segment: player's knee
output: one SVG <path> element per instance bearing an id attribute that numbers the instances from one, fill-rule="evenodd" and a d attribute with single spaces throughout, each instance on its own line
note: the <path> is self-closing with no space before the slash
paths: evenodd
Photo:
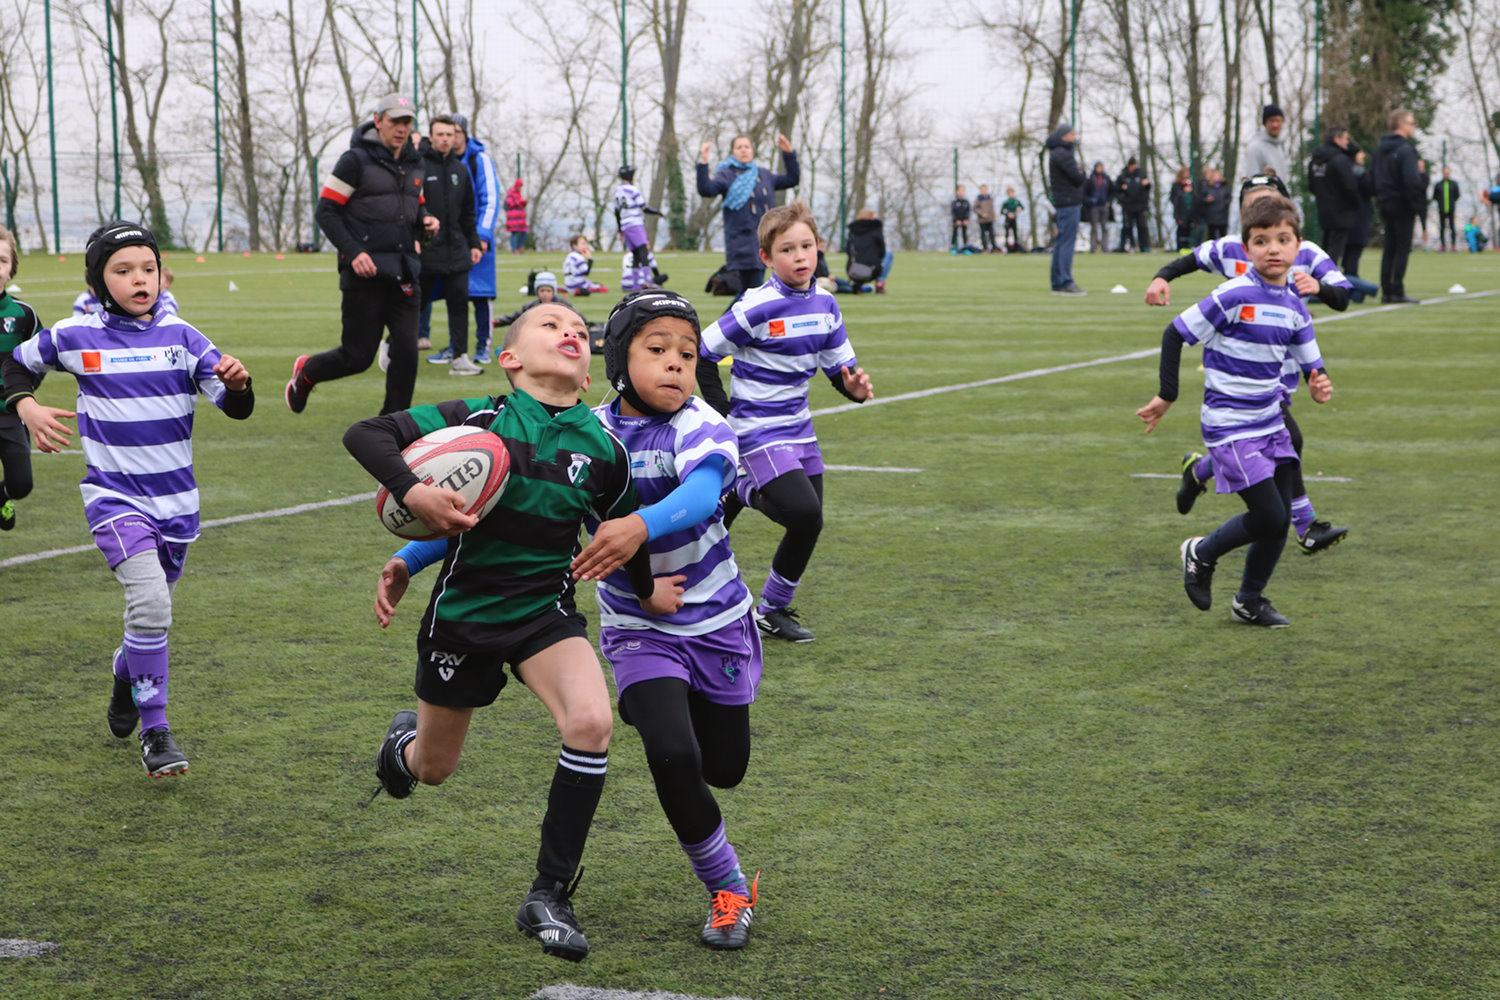
<path id="1" fill-rule="evenodd" d="M 7 475 L 4 481 L 4 496 L 11 500 L 20 500 L 29 495 L 33 487 L 33 478 L 28 474 L 18 474 L 12 473 Z"/>
<path id="2" fill-rule="evenodd" d="M 747 770 L 748 758 L 739 760 L 721 761 L 705 761 L 703 767 L 703 776 L 706 783 L 713 787 L 723 789 L 733 788 L 740 784 Z"/>
<path id="3" fill-rule="evenodd" d="M 560 726 L 560 732 L 565 744 L 583 750 L 596 751 L 606 749 L 612 733 L 613 717 L 607 702 L 600 706 L 588 706 L 570 711 Z"/>
<path id="4" fill-rule="evenodd" d="M 127 631 L 137 635 L 157 635 L 165 633 L 172 624 L 171 590 L 154 552 L 131 556 L 116 567 L 116 576 L 125 589 L 126 604 L 124 624 Z"/>

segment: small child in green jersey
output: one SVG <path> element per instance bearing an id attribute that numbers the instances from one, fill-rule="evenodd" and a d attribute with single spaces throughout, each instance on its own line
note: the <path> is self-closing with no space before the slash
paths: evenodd
<path id="1" fill-rule="evenodd" d="M 562 747 L 542 823 L 537 875 L 515 921 L 519 930 L 541 940 L 543 952 L 577 962 L 590 952 L 571 905 L 587 834 L 604 785 L 613 715 L 605 679 L 574 601 L 575 584 L 570 569 L 586 514 L 602 520 L 628 515 L 637 506 L 628 452 L 578 397 L 590 379 L 587 325 L 569 305 L 559 302 L 530 307 L 509 327 L 498 360 L 515 390 L 508 395 L 445 402 L 367 419 L 352 426 L 343 439 L 352 455 L 433 531 L 449 537 L 448 548 L 418 633 L 417 710 L 398 711 L 377 754 L 376 771 L 382 788 L 395 799 L 409 796 L 418 782 L 439 785 L 456 769 L 474 708 L 492 704 L 506 683 L 505 665 L 545 704 L 561 735 Z M 463 498 L 453 491 L 420 482 L 401 458 L 401 450 L 422 436 L 445 426 L 477 426 L 502 437 L 511 456 L 510 479 L 497 506 L 480 520 L 462 512 Z M 647 550 L 642 546 L 626 561 L 635 593 L 649 610 L 654 587 Z M 382 573 L 382 588 L 397 601 L 406 584 L 406 566 L 393 558 Z"/>
<path id="2" fill-rule="evenodd" d="M 1016 190 L 1009 186 L 1006 190 L 1006 200 L 1000 205 L 1000 211 L 1003 218 L 1003 236 L 1006 253 L 1013 253 L 1021 251 L 1018 226 L 1018 214 L 1025 209 L 1023 204 L 1016 196 Z"/>
<path id="3" fill-rule="evenodd" d="M 8 531 L 15 527 L 16 519 L 15 502 L 31 493 L 33 482 L 30 454 L 31 442 L 24 424 L 17 415 L 0 406 L 0 530 Z M 0 316 L 0 357 L 9 358 L 14 349 L 42 329 L 35 310 L 30 306 L 13 298 L 4 288 L 18 271 L 18 249 L 13 233 L 0 225 Z M 16 387 L 28 392 L 31 387 L 29 381 Z M 8 386 L 6 396 L 11 395 Z"/>

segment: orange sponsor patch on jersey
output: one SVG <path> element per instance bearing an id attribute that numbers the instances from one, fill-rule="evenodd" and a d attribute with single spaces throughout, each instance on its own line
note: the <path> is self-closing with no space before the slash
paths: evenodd
<path id="1" fill-rule="evenodd" d="M 1239 311 L 1239 320 L 1242 322 L 1255 322 L 1256 314 L 1256 307 L 1253 305 L 1242 305 Z"/>
<path id="2" fill-rule="evenodd" d="M 1248 272 L 1249 266 L 1248 262 L 1244 261 L 1235 261 L 1234 266 L 1235 276 L 1243 276 Z"/>
<path id="3" fill-rule="evenodd" d="M 771 337 L 781 337 L 785 335 L 785 324 L 784 320 L 771 320 L 768 325 L 768 332 Z"/>
<path id="4" fill-rule="evenodd" d="M 81 357 L 84 373 L 98 373 L 102 371 L 102 364 L 101 353 L 98 351 L 82 351 Z"/>

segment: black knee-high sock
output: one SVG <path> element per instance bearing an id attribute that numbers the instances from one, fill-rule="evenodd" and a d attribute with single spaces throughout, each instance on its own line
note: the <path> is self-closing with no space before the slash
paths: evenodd
<path id="1" fill-rule="evenodd" d="M 557 882 L 568 883 L 578 869 L 594 814 L 602 794 L 607 768 L 607 751 L 578 751 L 563 745 L 549 794 L 547 811 L 541 825 L 541 842 L 537 863 L 538 875 L 532 889 L 548 888 Z"/>

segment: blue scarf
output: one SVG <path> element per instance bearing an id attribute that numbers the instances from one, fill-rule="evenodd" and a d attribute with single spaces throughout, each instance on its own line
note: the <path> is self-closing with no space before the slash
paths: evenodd
<path id="1" fill-rule="evenodd" d="M 747 165 L 735 159 L 731 158 L 720 163 L 718 170 L 728 168 L 740 172 L 724 196 L 724 208 L 728 210 L 738 210 L 748 202 L 753 193 L 758 180 L 759 168 L 753 161 Z"/>

